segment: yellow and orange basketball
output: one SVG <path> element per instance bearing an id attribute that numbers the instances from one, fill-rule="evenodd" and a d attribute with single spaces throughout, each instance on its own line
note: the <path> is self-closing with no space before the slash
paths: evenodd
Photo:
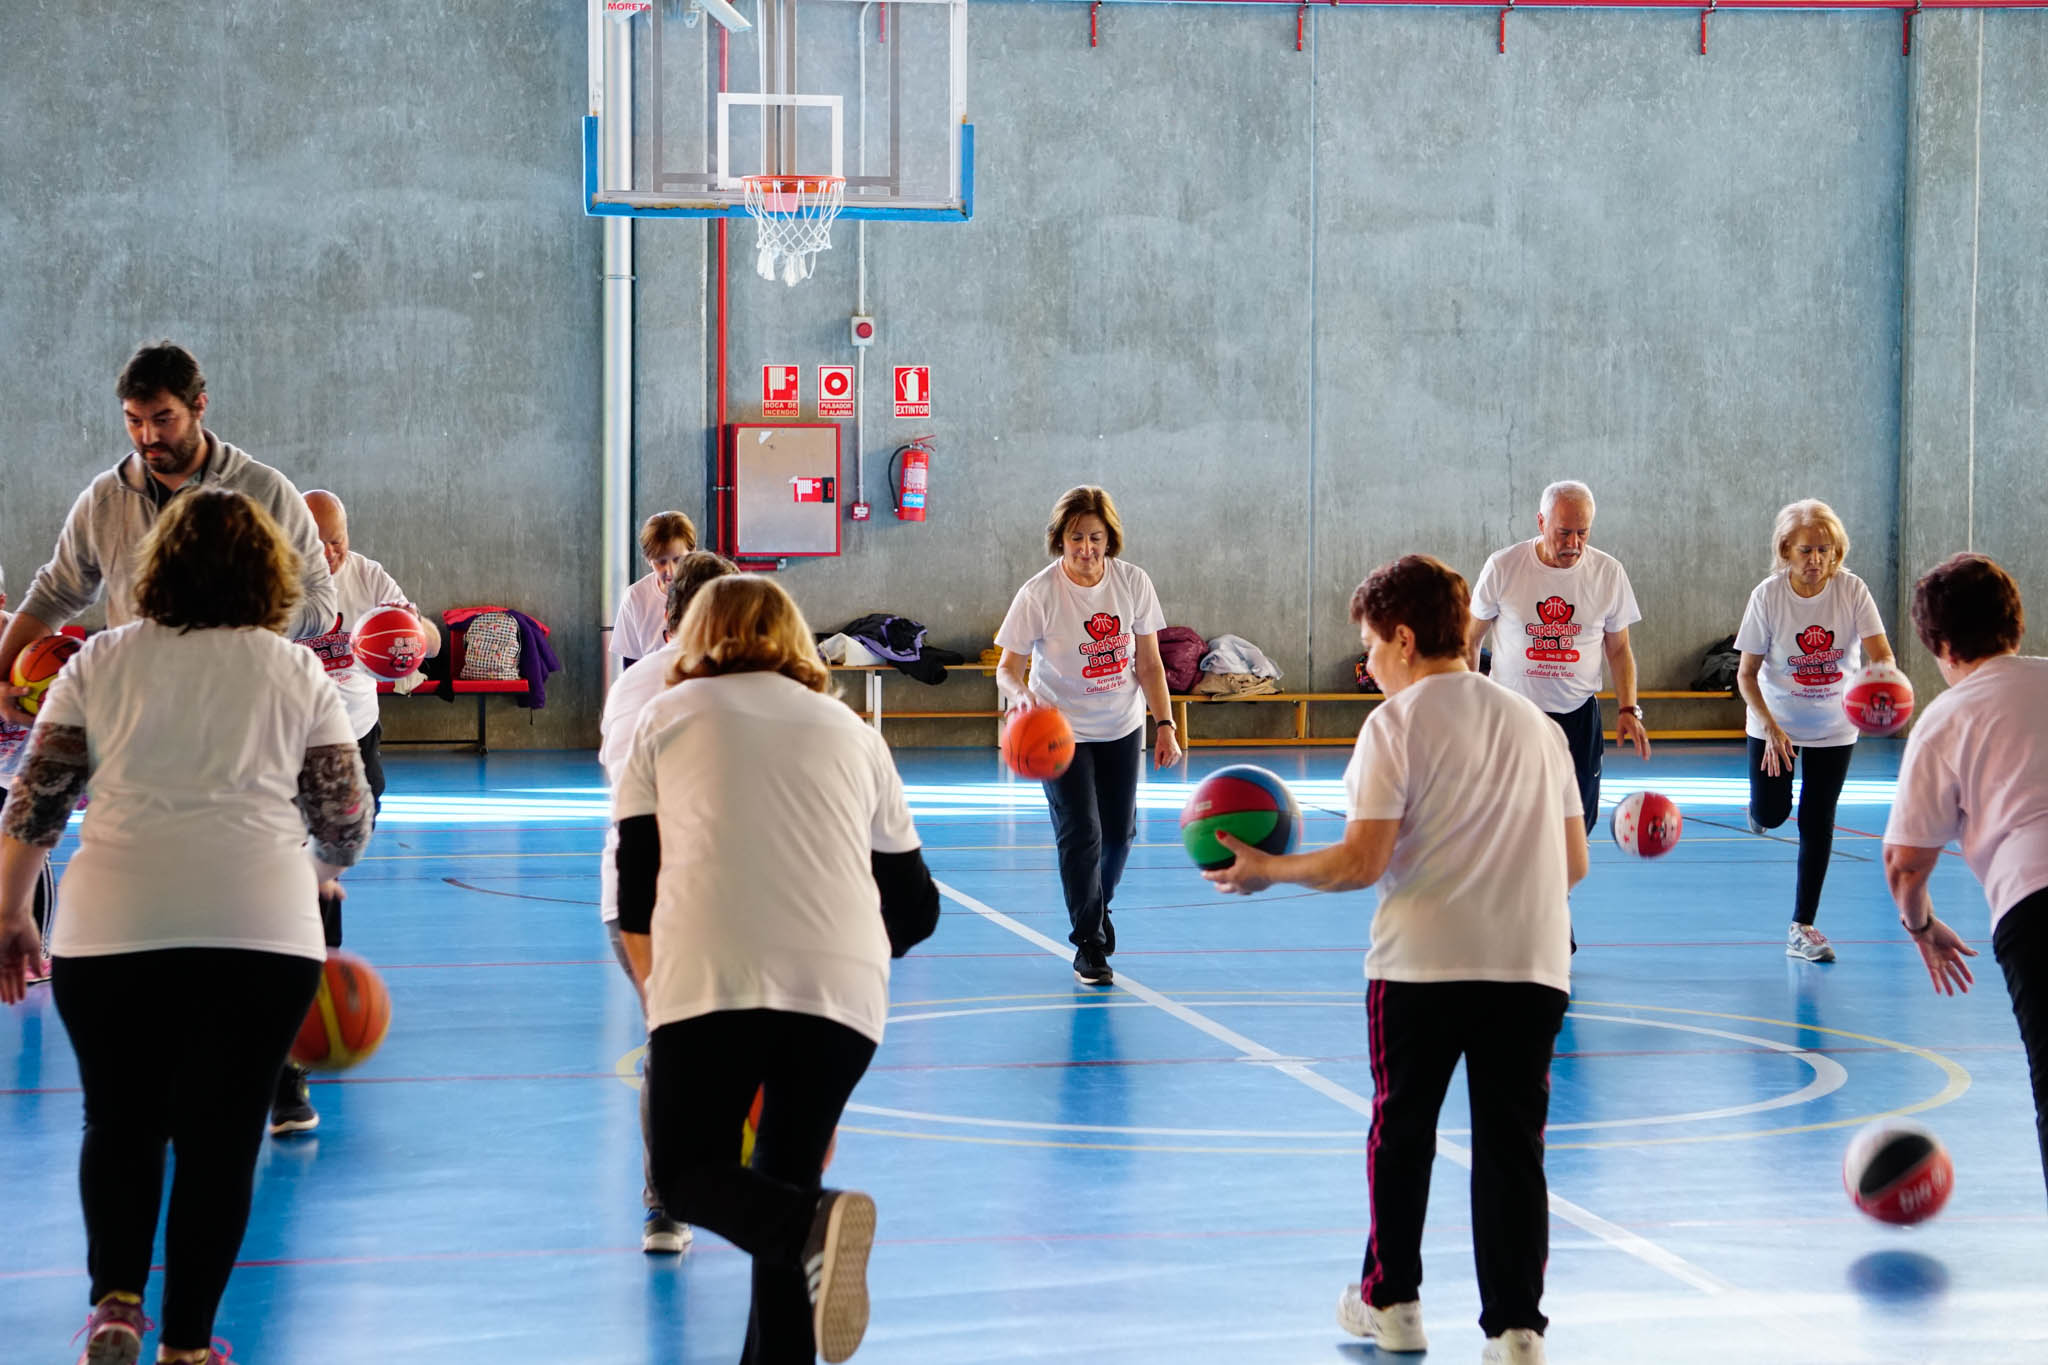
<path id="1" fill-rule="evenodd" d="M 13 685 L 31 689 L 28 693 L 17 700 L 22 711 L 33 714 L 38 711 L 50 683 L 81 646 L 77 639 L 65 634 L 55 634 L 34 640 L 15 657 L 11 673 Z"/>
<path id="2" fill-rule="evenodd" d="M 354 1067 L 375 1052 L 388 1031 L 392 1007 L 385 984 L 364 959 L 339 949 L 329 951 L 315 997 L 291 1050 L 291 1060 L 308 1069 L 339 1070 Z"/>

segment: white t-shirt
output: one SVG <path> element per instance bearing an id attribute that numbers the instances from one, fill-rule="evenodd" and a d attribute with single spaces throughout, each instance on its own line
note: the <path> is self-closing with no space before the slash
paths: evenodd
<path id="1" fill-rule="evenodd" d="M 1583 810 L 1563 731 L 1532 702 L 1463 671 L 1427 677 L 1376 708 L 1366 720 L 1345 775 L 1349 820 L 1400 819 L 1395 849 L 1383 878 L 1365 966 L 1366 978 L 1414 982 L 1460 980 L 1527 981 L 1570 990 L 1569 883 L 1564 824 Z"/>
<path id="2" fill-rule="evenodd" d="M 653 961 L 647 991 L 649 1029 L 714 1012 L 766 1008 L 824 1017 L 880 1042 L 886 1014 L 891 955 L 869 852 L 907 852 L 920 846 L 901 783 L 885 741 L 842 703 L 776 673 L 753 672 L 687 681 L 658 695 L 644 707 L 614 798 L 614 821 L 655 814 L 663 852 L 651 925 Z"/>
<path id="3" fill-rule="evenodd" d="M 1102 581 L 1090 589 L 1072 582 L 1057 559 L 1020 587 L 996 635 L 996 643 L 1003 649 L 1032 656 L 1029 685 L 1033 695 L 1063 711 L 1078 742 L 1119 740 L 1143 724 L 1145 701 L 1136 671 L 1136 637 L 1157 633 L 1166 623 L 1151 581 L 1143 570 L 1120 559 L 1109 558 Z"/>
<path id="4" fill-rule="evenodd" d="M 145 620 L 94 635 L 53 682 L 37 722 L 84 727 L 93 771 L 79 845 L 60 883 L 54 956 L 84 957 L 181 947 L 237 948 L 324 959 L 325 947 L 305 823 L 295 801 L 307 750 L 356 741 L 339 696 L 310 651 L 266 629 L 205 629 L 185 633 Z"/>
<path id="5" fill-rule="evenodd" d="M 2041 704 L 2048 695 L 2048 657 L 2000 656 L 1989 660 L 1924 708 L 1909 737 L 1884 843 L 1934 849 L 1960 838 L 1964 859 L 1983 886 L 1995 929 L 2003 915 L 2027 896 L 2048 887 L 2048 713 Z"/>
<path id="6" fill-rule="evenodd" d="M 376 677 L 361 665 L 353 650 L 354 634 L 362 618 L 379 605 L 400 602 L 412 607 L 401 588 L 381 564 L 351 550 L 341 570 L 332 576 L 338 605 L 334 627 L 324 634 L 299 642 L 312 649 L 339 690 L 351 725 L 360 739 L 376 726 L 380 717 Z"/>
<path id="7" fill-rule="evenodd" d="M 1827 748 L 1855 743 L 1858 733 L 1843 707 L 1848 680 L 1862 667 L 1861 639 L 1885 632 L 1871 593 L 1859 577 L 1839 570 L 1814 598 L 1799 598 L 1783 572 L 1773 574 L 1752 591 L 1736 636 L 1736 649 L 1764 657 L 1758 680 L 1762 695 L 1777 723 L 1796 744 Z M 1769 733 L 1761 717 L 1749 707 L 1745 727 L 1750 738 L 1767 739 Z"/>
<path id="8" fill-rule="evenodd" d="M 661 587 L 656 574 L 650 572 L 632 584 L 622 600 L 615 616 L 609 652 L 618 658 L 637 660 L 647 657 L 662 645 L 666 615 L 666 591 Z"/>
<path id="9" fill-rule="evenodd" d="M 1475 617 L 1493 621 L 1491 678 L 1553 715 L 1574 712 L 1601 689 L 1605 636 L 1625 630 L 1642 618 L 1626 572 L 1617 559 L 1589 546 L 1572 568 L 1552 568 L 1537 556 L 1538 538 L 1498 550 L 1486 562 L 1471 593 L 1470 611 Z"/>
<path id="10" fill-rule="evenodd" d="M 675 644 L 665 644 L 646 657 L 639 659 L 621 674 L 606 695 L 601 718 L 599 759 L 609 785 L 616 788 L 629 754 L 639 718 L 646 705 L 667 687 L 666 673 L 681 651 Z M 616 852 L 618 845 L 617 824 L 608 824 L 600 871 L 600 906 L 602 923 L 613 923 L 618 917 Z"/>

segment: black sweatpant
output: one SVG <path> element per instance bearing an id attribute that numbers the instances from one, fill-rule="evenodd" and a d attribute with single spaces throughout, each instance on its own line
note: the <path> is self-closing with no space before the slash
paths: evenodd
<path id="1" fill-rule="evenodd" d="M 367 783 L 373 798 L 373 820 L 381 811 L 381 797 L 387 787 L 381 760 L 381 720 L 358 740 Z M 322 895 L 319 904 L 326 944 L 331 950 L 342 946 L 342 901 Z"/>
<path id="2" fill-rule="evenodd" d="M 1107 954 L 1115 951 L 1115 933 L 1109 918 L 1110 904 L 1136 836 L 1136 793 L 1143 752 L 1143 724 L 1122 739 L 1076 743 L 1073 761 L 1063 775 L 1043 783 L 1055 832 L 1060 875 L 1071 926 L 1070 941 L 1079 947 L 1093 945 Z"/>
<path id="3" fill-rule="evenodd" d="M 2014 1014 L 2027 1057 L 2036 1114 L 2037 1141 L 2042 1155 L 2044 1180 L 2048 1180 L 2048 886 L 2031 893 L 2002 916 L 1993 935 L 1994 954 L 2004 974 Z"/>
<path id="4" fill-rule="evenodd" d="M 176 1155 L 166 1233 L 161 1345 L 177 1351 L 205 1348 L 242 1239 L 251 1205 L 252 1179 L 279 1070 L 312 1001 L 322 964 L 310 959 L 249 950 L 180 948 L 92 957 L 59 957 L 54 962 L 53 997 L 76 1054 L 84 1095 L 85 1123 L 79 1170 L 93 1304 L 115 1290 L 141 1295 L 148 1277 L 162 1194 L 166 1144 Z"/>
<path id="5" fill-rule="evenodd" d="M 1801 781 L 1797 819 L 1799 836 L 1794 921 L 1809 926 L 1815 922 L 1832 850 L 1837 807 L 1855 745 L 1851 743 L 1837 746 L 1795 746 Z M 1782 765 L 1778 776 L 1766 776 L 1762 766 L 1768 744 L 1752 736 L 1747 740 L 1751 818 L 1768 830 L 1781 826 L 1792 812 L 1793 775 L 1790 765 Z"/>
<path id="6" fill-rule="evenodd" d="M 1367 1158 L 1371 1227 L 1362 1270 L 1362 1295 L 1375 1308 L 1418 1299 L 1422 1276 L 1421 1241 L 1437 1138 L 1437 1118 L 1457 1061 L 1465 1059 L 1472 1124 L 1470 1198 L 1482 1330 L 1489 1338 L 1518 1327 L 1543 1332 L 1548 1323 L 1540 1308 L 1549 1241 L 1544 1146 L 1553 1045 L 1569 1000 L 1566 992 L 1535 983 L 1474 981 L 1415 983 L 1370 980 L 1366 999 L 1370 1065 L 1375 1088 Z"/>
<path id="7" fill-rule="evenodd" d="M 1566 735 L 1580 794 L 1586 830 L 1590 834 L 1598 820 L 1604 743 L 1600 705 L 1598 697 L 1590 697 L 1579 707 L 1567 713 L 1547 713 Z"/>
<path id="8" fill-rule="evenodd" d="M 762 1009 L 718 1012 L 660 1026 L 650 1035 L 648 1088 L 654 1182 L 669 1215 L 715 1232 L 753 1257 L 752 1302 L 743 1365 L 812 1365 L 816 1353 L 803 1252 L 819 1199 L 822 1166 L 845 1104 L 875 1054 L 874 1041 L 824 1017 Z M 738 1163 L 742 1127 L 757 1088 L 765 1091 L 751 1167 Z"/>

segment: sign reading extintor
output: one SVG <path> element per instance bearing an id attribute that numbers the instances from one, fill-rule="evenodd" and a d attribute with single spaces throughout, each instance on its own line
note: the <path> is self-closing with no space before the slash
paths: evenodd
<path id="1" fill-rule="evenodd" d="M 931 414 L 930 366 L 898 366 L 894 368 L 895 382 L 895 417 L 900 418 L 929 418 Z"/>
<path id="2" fill-rule="evenodd" d="M 800 367 L 794 365 L 769 364 L 762 367 L 762 414 L 763 419 L 778 418 L 797 418 L 799 414 Z"/>
<path id="3" fill-rule="evenodd" d="M 817 371 L 817 414 L 820 419 L 853 417 L 854 413 L 853 391 L 855 367 L 848 365 L 820 365 Z"/>

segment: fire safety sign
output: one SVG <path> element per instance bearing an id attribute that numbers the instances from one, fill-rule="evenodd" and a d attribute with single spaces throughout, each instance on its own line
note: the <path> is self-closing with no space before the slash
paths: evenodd
<path id="1" fill-rule="evenodd" d="M 800 416 L 799 403 L 800 366 L 772 364 L 762 366 L 762 401 L 761 414 L 764 419 L 792 419 Z"/>
<path id="2" fill-rule="evenodd" d="M 898 366 L 894 368 L 895 382 L 895 417 L 900 418 L 929 418 L 931 414 L 930 366 Z"/>

